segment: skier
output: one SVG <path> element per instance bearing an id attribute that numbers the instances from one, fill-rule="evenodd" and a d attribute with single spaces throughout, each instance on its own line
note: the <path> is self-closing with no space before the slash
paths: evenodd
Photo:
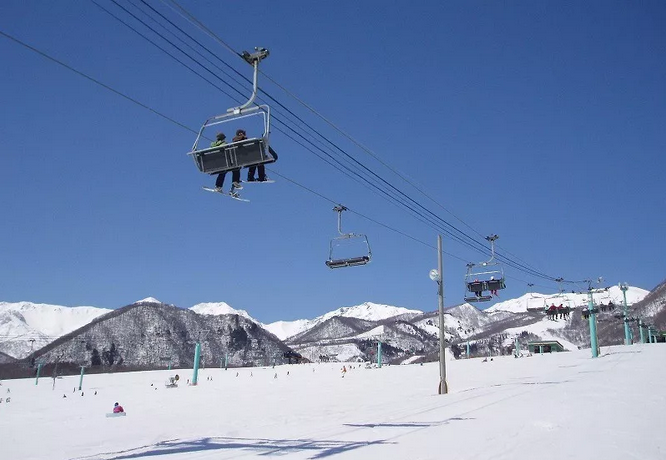
<path id="1" fill-rule="evenodd" d="M 117 402 L 114 404 L 113 413 L 120 413 L 124 412 L 124 410 L 122 406 Z"/>
<path id="2" fill-rule="evenodd" d="M 240 182 L 240 169 L 233 169 L 232 172 L 232 186 L 229 193 L 232 195 L 237 195 L 236 190 L 242 189 Z M 211 147 L 216 147 L 221 146 L 226 144 L 226 134 L 219 132 L 216 136 L 216 141 L 211 142 Z M 226 171 L 218 174 L 216 181 L 215 186 L 216 191 L 221 192 L 223 191 L 223 186 L 226 174 Z"/>

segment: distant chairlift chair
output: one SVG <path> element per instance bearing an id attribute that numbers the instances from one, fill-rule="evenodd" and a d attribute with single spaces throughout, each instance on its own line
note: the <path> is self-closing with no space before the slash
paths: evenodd
<path id="1" fill-rule="evenodd" d="M 500 264 L 495 260 L 494 253 L 494 241 L 499 238 L 497 235 L 492 235 L 485 238 L 491 243 L 491 258 L 487 261 L 477 264 L 484 268 L 477 270 L 473 268 L 477 265 L 473 263 L 467 263 L 467 271 L 465 276 L 466 294 L 463 301 L 470 302 L 480 302 L 492 300 L 492 295 L 484 295 L 485 290 L 489 292 L 494 291 L 501 290 L 506 288 L 504 272 Z"/>
<path id="2" fill-rule="evenodd" d="M 330 269 L 338 268 L 359 266 L 369 263 L 371 259 L 371 250 L 368 241 L 367 236 L 362 234 L 348 233 L 343 233 L 341 227 L 341 216 L 343 211 L 347 210 L 346 206 L 338 205 L 332 209 L 338 213 L 338 233 L 341 235 L 331 240 L 330 245 L 329 258 L 325 263 Z M 345 243 L 351 240 L 363 240 L 368 251 L 363 255 L 349 258 L 334 258 L 335 247 L 343 242 Z"/>

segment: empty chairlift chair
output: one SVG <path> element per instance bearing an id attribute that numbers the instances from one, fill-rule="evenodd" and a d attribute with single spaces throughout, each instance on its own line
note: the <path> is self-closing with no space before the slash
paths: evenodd
<path id="1" fill-rule="evenodd" d="M 370 262 L 371 258 L 371 252 L 367 237 L 367 235 L 351 233 L 343 233 L 341 227 L 341 220 L 342 212 L 348 209 L 344 206 L 338 205 L 332 209 L 338 213 L 338 230 L 339 236 L 331 240 L 330 245 L 329 258 L 325 263 L 331 269 L 357 266 L 364 265 Z M 353 242 L 360 242 L 365 250 L 363 254 L 350 257 L 340 257 L 338 254 L 340 246 L 349 246 Z"/>

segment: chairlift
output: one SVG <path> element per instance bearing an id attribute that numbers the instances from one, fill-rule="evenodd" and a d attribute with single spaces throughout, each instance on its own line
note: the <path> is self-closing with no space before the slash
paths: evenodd
<path id="1" fill-rule="evenodd" d="M 370 262 L 371 258 L 371 251 L 368 240 L 366 235 L 362 234 L 348 233 L 343 233 L 341 226 L 342 212 L 349 209 L 341 205 L 337 205 L 332 209 L 338 213 L 338 230 L 339 236 L 331 240 L 330 245 L 329 258 L 325 263 L 330 269 L 364 265 Z M 357 241 L 362 242 L 367 250 L 363 255 L 349 258 L 334 257 L 340 250 L 335 251 L 336 246 L 344 245 L 349 246 L 351 241 Z"/>
<path id="2" fill-rule="evenodd" d="M 199 132 L 190 152 L 199 171 L 212 175 L 237 169 L 271 163 L 277 160 L 277 156 L 269 144 L 270 124 L 270 107 L 266 105 L 252 105 L 256 97 L 258 88 L 257 83 L 259 62 L 270 55 L 266 48 L 255 48 L 256 53 L 243 52 L 242 57 L 254 68 L 253 79 L 253 91 L 249 100 L 242 105 L 228 109 L 225 114 L 214 116 L 206 120 Z M 203 135 L 207 128 L 243 119 L 249 117 L 261 117 L 263 122 L 263 134 L 259 137 L 253 137 L 236 142 L 213 147 L 201 147 L 199 143 L 211 140 Z"/>
<path id="3" fill-rule="evenodd" d="M 504 272 L 500 263 L 495 260 L 494 242 L 499 238 L 497 235 L 492 235 L 485 238 L 491 243 L 491 256 L 489 260 L 478 264 L 470 263 L 467 264 L 467 271 L 465 277 L 466 295 L 463 301 L 470 302 L 477 302 L 488 301 L 492 299 L 492 295 L 484 295 L 484 291 L 492 292 L 506 288 Z M 481 268 L 475 269 L 477 265 Z M 471 292 L 472 295 L 466 294 Z"/>

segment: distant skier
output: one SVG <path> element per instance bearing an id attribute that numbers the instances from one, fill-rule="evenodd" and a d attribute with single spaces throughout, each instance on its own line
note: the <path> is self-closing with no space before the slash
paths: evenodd
<path id="1" fill-rule="evenodd" d="M 123 407 L 117 402 L 114 404 L 113 413 L 123 413 L 124 411 Z"/>

